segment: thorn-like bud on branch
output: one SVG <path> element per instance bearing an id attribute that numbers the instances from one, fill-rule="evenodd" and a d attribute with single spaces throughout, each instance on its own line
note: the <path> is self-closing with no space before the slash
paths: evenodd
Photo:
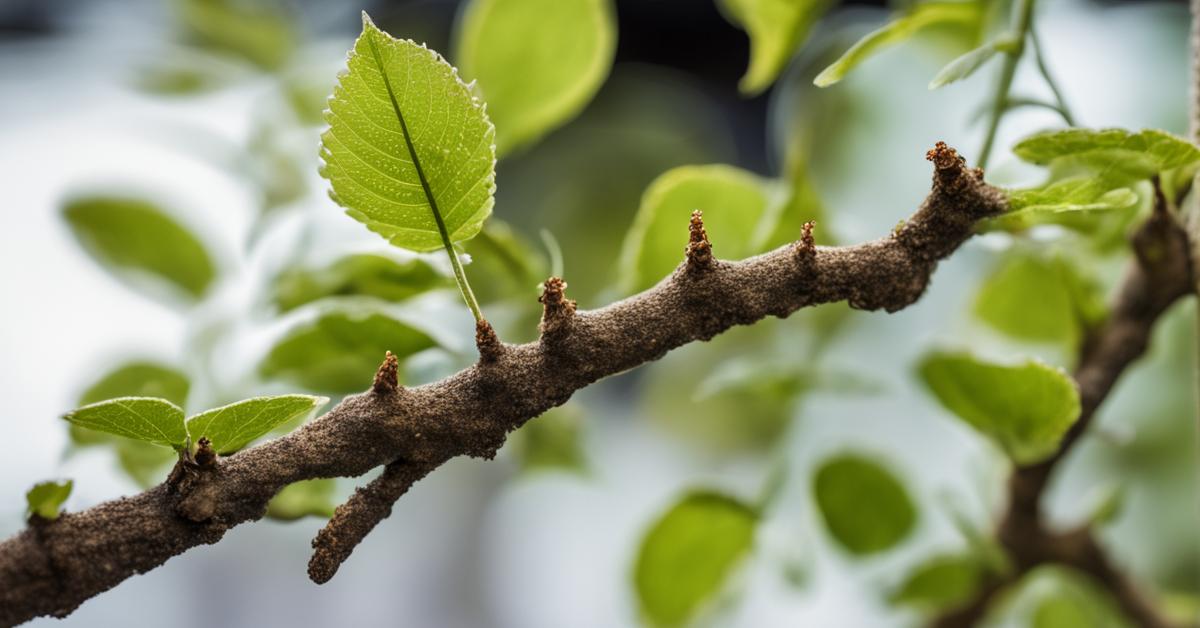
<path id="1" fill-rule="evenodd" d="M 939 183 L 944 187 L 949 186 L 959 180 L 961 174 L 967 169 L 965 159 L 954 148 L 950 147 L 943 141 L 938 141 L 933 149 L 926 152 L 926 159 L 935 165 L 935 183 Z M 981 169 L 977 168 L 970 171 L 976 178 L 982 180 L 983 173 Z"/>
<path id="2" fill-rule="evenodd" d="M 383 395 L 394 393 L 399 388 L 398 375 L 398 360 L 395 355 L 387 350 L 385 359 L 377 370 L 372 388 L 375 393 Z"/>
<path id="3" fill-rule="evenodd" d="M 569 322 L 576 312 L 576 301 L 565 298 L 565 290 L 568 285 L 564 280 L 558 277 L 550 277 L 543 285 L 543 293 L 538 299 L 543 305 L 543 315 L 540 328 L 543 334 Z"/>
<path id="4" fill-rule="evenodd" d="M 195 463 L 198 467 L 205 468 L 212 467 L 215 463 L 217 458 L 217 454 L 213 448 L 210 440 L 206 437 L 201 437 L 197 442 L 197 448 L 193 458 Z"/>
<path id="5" fill-rule="evenodd" d="M 803 224 L 801 238 L 796 244 L 796 254 L 798 259 L 806 264 L 814 261 L 816 256 L 815 239 L 813 233 L 815 225 L 815 221 L 809 221 Z"/>
<path id="6" fill-rule="evenodd" d="M 481 318 L 476 325 L 476 344 L 482 361 L 487 362 L 492 362 L 499 358 L 504 349 L 503 344 L 499 339 L 493 328 L 487 320 Z"/>
<path id="7" fill-rule="evenodd" d="M 708 268 L 712 263 L 712 248 L 703 223 L 701 210 L 694 210 L 691 215 L 689 227 L 689 242 L 686 249 L 687 268 L 696 270 Z"/>

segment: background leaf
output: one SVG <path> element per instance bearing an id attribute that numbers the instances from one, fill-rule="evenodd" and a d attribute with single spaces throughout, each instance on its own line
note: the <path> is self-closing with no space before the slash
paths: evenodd
<path id="1" fill-rule="evenodd" d="M 291 521 L 310 516 L 329 518 L 333 516 L 336 507 L 334 496 L 337 484 L 335 480 L 326 478 L 296 482 L 285 487 L 268 503 L 267 516 L 280 521 Z"/>
<path id="2" fill-rule="evenodd" d="M 989 61 L 1000 49 L 999 42 L 990 42 L 958 57 L 942 68 L 929 84 L 929 89 L 937 89 L 954 82 L 967 78 Z"/>
<path id="3" fill-rule="evenodd" d="M 326 119 L 330 126 L 322 136 L 321 156 L 325 163 L 320 173 L 331 182 L 333 199 L 347 209 L 347 213 L 395 245 L 415 251 L 432 251 L 443 247 L 430 198 L 436 203 L 452 243 L 472 238 L 492 211 L 495 169 L 494 129 L 483 108 L 457 73 L 439 54 L 408 40 L 397 40 L 375 27 L 364 12 L 362 35 L 357 39 L 348 61 L 348 72 L 342 75 L 331 98 Z M 428 196 L 417 171 L 398 115 L 402 115 L 412 146 L 428 184 Z"/>
<path id="4" fill-rule="evenodd" d="M 66 203 L 62 210 L 64 218 L 83 247 L 100 262 L 122 272 L 122 278 L 130 278 L 129 271 L 139 272 L 164 281 L 197 300 L 204 295 L 216 275 L 214 265 L 204 246 L 193 234 L 156 206 L 146 201 L 129 198 L 90 196 L 77 198 Z"/>
<path id="5" fill-rule="evenodd" d="M 267 70 L 278 70 L 288 61 L 297 44 L 296 33 L 288 15 L 277 1 L 269 0 L 178 0 L 177 4 L 182 18 L 185 37 L 193 42 L 214 50 L 235 55 Z"/>
<path id="6" fill-rule="evenodd" d="M 341 258 L 324 268 L 287 268 L 276 278 L 272 299 L 282 313 L 303 305 L 330 296 L 370 296 L 393 302 L 397 302 L 436 288 L 448 287 L 452 285 L 448 278 L 420 259 L 400 261 L 388 256 L 376 254 L 353 254 Z"/>
<path id="7" fill-rule="evenodd" d="M 574 117 L 591 100 L 609 73 L 616 47 L 616 24 L 611 0 L 472 0 L 463 7 L 455 57 L 466 78 L 478 81 L 478 88 L 488 104 L 488 114 L 495 123 L 497 151 L 504 154 L 532 141 Z"/>
<path id="8" fill-rule="evenodd" d="M 582 472 L 586 470 L 586 458 L 582 446 L 583 418 L 582 409 L 573 403 L 551 409 L 528 423 L 512 436 L 515 453 L 523 471 L 557 470 L 561 471 Z"/>
<path id="9" fill-rule="evenodd" d="M 1054 453 L 1062 437 L 1080 414 L 1079 395 L 1073 380 L 1061 370 L 1035 361 L 1029 361 L 1013 366 L 993 364 L 979 360 L 966 353 L 934 352 L 925 357 L 919 367 L 920 376 L 944 407 L 964 421 L 992 439 L 1016 462 L 1023 465 L 1035 463 Z"/>
<path id="10" fill-rule="evenodd" d="M 279 425 L 311 413 L 328 402 L 328 398 L 305 395 L 285 395 L 249 399 L 200 413 L 188 419 L 186 427 L 194 442 L 198 442 L 201 437 L 208 437 L 217 453 L 224 455 L 238 451 L 256 439 L 266 434 Z"/>
<path id="11" fill-rule="evenodd" d="M 862 556 L 878 553 L 890 549 L 906 538 L 916 525 L 917 513 L 905 488 L 893 474 L 864 455 L 853 453 L 845 453 L 824 461 L 815 473 L 813 488 L 815 500 L 827 529 L 835 541 L 852 554 Z"/>
<path id="12" fill-rule="evenodd" d="M 75 425 L 137 440 L 182 449 L 187 442 L 187 433 L 184 423 L 184 412 L 176 405 L 163 399 L 140 397 L 124 397 L 86 405 L 62 417 Z"/>
<path id="13" fill-rule="evenodd" d="M 55 520 L 59 515 L 61 506 L 69 496 L 73 487 L 73 480 L 67 480 L 63 482 L 51 481 L 39 483 L 32 487 L 26 494 L 27 509 L 26 516 L 37 516 L 47 520 Z"/>
<path id="14" fill-rule="evenodd" d="M 652 525 L 640 545 L 634 571 L 634 584 L 641 608 L 647 619 L 656 626 L 679 626 L 695 615 L 703 603 L 719 592 L 732 571 L 751 549 L 754 541 L 757 515 L 752 508 L 729 496 L 711 491 L 698 491 L 686 495 Z"/>
<path id="15" fill-rule="evenodd" d="M 902 584 L 895 589 L 889 597 L 889 601 L 894 604 L 915 607 L 927 612 L 935 612 L 950 609 L 966 601 L 976 592 L 984 575 L 983 565 L 977 557 L 966 555 L 945 555 L 932 558 L 922 563 L 910 572 Z"/>
<path id="16" fill-rule="evenodd" d="M 334 311 L 323 314 L 315 321 L 294 328 L 274 346 L 258 369 L 264 377 L 289 380 L 311 390 L 342 394 L 364 390 L 370 383 L 370 378 L 388 350 L 402 360 L 416 353 L 435 346 L 434 340 L 421 331 L 382 314 L 366 312 Z"/>
<path id="17" fill-rule="evenodd" d="M 755 95 L 765 90 L 774 82 L 796 50 L 804 41 L 813 25 L 832 4 L 832 0 L 719 0 L 719 4 L 728 12 L 731 21 L 740 26 L 749 34 L 751 42 L 751 53 L 749 67 L 739 83 L 739 88 L 744 95 Z"/>
<path id="18" fill-rule="evenodd" d="M 1087 327 L 1100 321 L 1106 310 L 1099 287 L 1082 276 L 1080 270 L 1062 258 L 1049 259 L 1033 254 L 1015 254 L 1004 259 L 984 281 L 975 299 L 974 312 L 982 320 L 995 329 L 1015 338 L 1030 341 L 1064 343 L 1073 346 L 1080 342 Z"/>

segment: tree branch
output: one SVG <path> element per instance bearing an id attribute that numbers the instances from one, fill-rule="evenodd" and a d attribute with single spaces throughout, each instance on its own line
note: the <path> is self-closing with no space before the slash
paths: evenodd
<path id="1" fill-rule="evenodd" d="M 912 218 L 891 236 L 850 247 L 813 247 L 809 239 L 735 264 L 709 257 L 708 237 L 694 229 L 686 262 L 652 289 L 595 311 L 578 311 L 562 294 L 563 282 L 548 281 L 541 339 L 518 346 L 489 341 L 484 360 L 444 380 L 410 389 L 390 385 L 386 362 L 370 391 L 347 398 L 327 414 L 282 437 L 221 460 L 174 487 L 162 486 L 31 527 L 0 544 L 0 624 L 16 624 L 41 615 L 65 616 L 88 599 L 195 546 L 217 542 L 230 527 L 263 517 L 268 502 L 283 486 L 305 479 L 359 476 L 380 465 L 392 465 L 379 480 L 354 495 L 316 539 L 312 570 L 316 580 L 328 577 L 370 527 L 387 514 L 394 499 L 428 471 L 459 455 L 493 458 L 510 431 L 566 400 L 576 391 L 600 379 L 657 359 L 672 349 L 769 316 L 784 317 L 803 307 L 844 300 L 857 308 L 894 312 L 918 300 L 937 264 L 971 236 L 977 220 L 1003 212 L 1007 206 L 1005 194 L 983 182 L 981 171 L 968 169 L 955 151 L 941 143 L 926 156 L 935 164 L 932 191 Z"/>
<path id="2" fill-rule="evenodd" d="M 966 628 L 976 625 L 984 616 L 993 597 L 1037 565 L 1053 562 L 1072 566 L 1091 575 L 1110 592 L 1124 612 L 1140 626 L 1163 627 L 1170 625 L 1145 599 L 1096 542 L 1088 526 L 1066 534 L 1049 531 L 1042 517 L 1041 500 L 1055 471 L 1074 448 L 1094 420 L 1095 413 L 1125 370 L 1146 352 L 1155 322 L 1172 304 L 1192 292 L 1194 277 L 1187 235 L 1159 193 L 1152 215 L 1131 238 L 1134 255 L 1114 300 L 1109 317 L 1088 335 L 1081 349 L 1079 363 L 1073 375 L 1080 392 L 1081 414 L 1065 435 L 1056 453 L 1041 463 L 1015 468 L 1008 485 L 1008 506 L 995 535 L 1014 563 L 1013 572 L 988 581 L 969 602 L 934 619 L 931 625 L 941 628 Z"/>

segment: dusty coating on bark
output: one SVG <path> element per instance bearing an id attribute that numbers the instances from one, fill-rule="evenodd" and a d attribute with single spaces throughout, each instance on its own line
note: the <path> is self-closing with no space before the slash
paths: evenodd
<path id="1" fill-rule="evenodd" d="M 287 484 L 306 479 L 357 476 L 397 460 L 412 469 L 432 469 L 456 455 L 492 458 L 512 429 L 569 399 L 574 392 L 602 378 L 656 359 L 677 346 L 710 338 L 735 325 L 750 324 L 767 316 L 783 317 L 805 306 L 845 300 L 859 309 L 899 310 L 919 299 L 936 264 L 971 236 L 974 223 L 1006 209 L 1006 196 L 964 167 L 952 150 L 940 144 L 929 156 L 935 164 L 932 192 L 902 230 L 892 236 L 850 247 L 815 247 L 811 265 L 798 264 L 793 244 L 734 264 L 714 259 L 705 274 L 676 271 L 651 289 L 595 311 L 579 311 L 557 290 L 546 291 L 559 306 L 546 308 L 551 320 L 567 323 L 533 343 L 505 346 L 501 353 L 438 382 L 383 395 L 373 390 L 347 398 L 325 415 L 287 435 L 223 459 L 180 492 L 168 492 L 165 486 L 58 518 L 40 536 L 28 529 L 0 544 L 0 623 L 15 624 L 40 615 L 69 613 L 83 601 L 194 546 L 215 542 L 232 526 L 261 518 L 271 497 Z M 349 552 L 336 536 L 327 544 L 341 548 L 332 558 Z M 385 497 L 404 483 L 376 488 Z M 319 566 L 318 573 L 332 573 L 331 566 Z"/>

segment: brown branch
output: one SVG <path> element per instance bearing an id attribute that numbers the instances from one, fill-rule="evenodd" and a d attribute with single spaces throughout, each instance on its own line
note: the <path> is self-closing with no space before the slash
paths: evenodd
<path id="1" fill-rule="evenodd" d="M 998 527 L 997 538 L 1012 559 L 1015 569 L 1004 577 L 991 580 L 969 602 L 934 619 L 931 625 L 941 628 L 966 628 L 976 625 L 984 616 L 992 597 L 1037 565 L 1049 562 L 1068 564 L 1091 575 L 1112 594 L 1121 609 L 1140 626 L 1164 627 L 1169 625 L 1112 563 L 1086 527 L 1065 534 L 1049 531 L 1042 516 L 1041 500 L 1055 471 L 1078 443 L 1093 421 L 1098 409 L 1124 371 L 1146 352 L 1155 323 L 1170 306 L 1191 292 L 1194 281 L 1187 235 L 1158 193 L 1154 212 L 1132 237 L 1133 256 L 1106 320 L 1090 333 L 1081 347 L 1079 363 L 1073 375 L 1080 393 L 1081 415 L 1068 431 L 1055 454 L 1041 463 L 1015 468 L 1008 487 L 1008 507 Z"/>
<path id="2" fill-rule="evenodd" d="M 503 345 L 501 351 L 446 379 L 412 389 L 391 388 L 385 363 L 381 382 L 365 394 L 348 397 L 327 414 L 282 437 L 221 460 L 172 492 L 166 485 L 64 516 L 36 530 L 31 527 L 0 544 L 0 624 L 14 624 L 42 615 L 66 615 L 84 601 L 195 546 L 218 541 L 230 527 L 263 517 L 269 500 L 284 486 L 305 479 L 359 476 L 380 465 L 398 464 L 351 500 L 316 541 L 315 576 L 330 575 L 360 537 L 385 514 L 395 496 L 425 472 L 460 454 L 492 458 L 510 431 L 566 400 L 576 391 L 600 379 L 657 359 L 672 349 L 769 316 L 783 317 L 805 306 L 847 300 L 855 308 L 897 311 L 920 298 L 936 265 L 970 237 L 977 220 L 1003 212 L 1007 202 L 1002 192 L 984 183 L 980 172 L 968 170 L 955 151 L 940 143 L 927 157 L 936 164 L 931 193 L 901 231 L 878 240 L 850 247 L 818 247 L 800 257 L 792 245 L 736 263 L 712 259 L 703 272 L 688 272 L 686 262 L 652 289 L 595 311 L 576 311 L 557 285 L 547 282 L 542 338 L 524 345 Z"/>

